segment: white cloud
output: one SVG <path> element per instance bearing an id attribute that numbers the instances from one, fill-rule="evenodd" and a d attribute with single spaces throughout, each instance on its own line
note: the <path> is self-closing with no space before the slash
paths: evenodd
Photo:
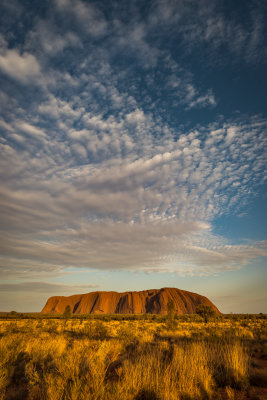
<path id="1" fill-rule="evenodd" d="M 216 102 L 215 97 L 211 90 L 210 89 L 206 95 L 197 96 L 191 101 L 189 101 L 189 103 L 188 108 L 201 107 L 212 106 L 216 106 Z"/>
<path id="2" fill-rule="evenodd" d="M 63 32 L 54 24 L 46 20 L 38 20 L 33 30 L 28 33 L 26 44 L 26 48 L 33 49 L 42 55 L 42 51 L 47 56 L 52 56 L 57 55 L 65 49 L 69 47 L 77 47 L 81 48 L 82 44 L 80 38 L 74 32 L 70 31 Z"/>
<path id="3" fill-rule="evenodd" d="M 217 103 L 216 97 L 212 89 L 209 89 L 205 91 L 199 89 L 195 82 L 194 75 L 185 70 L 179 65 L 168 55 L 165 60 L 166 64 L 170 70 L 167 76 L 166 82 L 167 96 L 170 97 L 180 105 L 185 106 L 186 110 L 196 108 L 215 107 Z"/>
<path id="4" fill-rule="evenodd" d="M 41 129 L 28 123 L 24 121 L 16 121 L 15 125 L 17 129 L 30 135 L 31 136 L 38 137 L 38 136 L 42 137 L 46 137 L 46 133 Z"/>
<path id="5" fill-rule="evenodd" d="M 36 59 L 33 55 L 28 53 L 20 54 L 15 50 L 6 50 L 0 54 L 0 69 L 7 75 L 23 83 L 28 83 L 35 82 L 40 76 L 40 65 Z"/>
<path id="6" fill-rule="evenodd" d="M 232 126 L 228 128 L 227 131 L 226 141 L 229 142 L 231 142 L 235 136 L 236 134 L 237 128 L 236 126 Z"/>
<path id="7" fill-rule="evenodd" d="M 87 159 L 87 155 L 88 155 L 86 150 L 85 147 L 80 144 L 73 144 L 71 147 L 74 152 L 75 153 L 80 157 L 83 159 Z"/>
<path id="8" fill-rule="evenodd" d="M 55 0 L 56 8 L 62 13 L 68 14 L 76 19 L 79 24 L 89 33 L 94 36 L 97 37 L 101 36 L 106 33 L 107 27 L 107 23 L 102 13 L 94 5 L 78 0 L 73 1 L 69 0 Z"/>
<path id="9" fill-rule="evenodd" d="M 117 35 L 115 46 L 119 49 L 123 48 L 123 51 L 130 51 L 134 53 L 136 57 L 143 66 L 144 68 L 148 68 L 157 65 L 159 57 L 160 57 L 162 52 L 156 47 L 150 44 L 147 38 L 148 30 L 145 24 L 135 21 L 133 23 L 125 26 L 120 24 L 120 28 L 116 27 L 117 29 L 116 33 Z"/>
<path id="10" fill-rule="evenodd" d="M 42 103 L 38 106 L 38 111 L 42 114 L 47 116 L 51 118 L 51 117 L 57 120 L 60 120 L 60 118 L 64 117 L 64 121 L 69 120 L 73 121 L 75 119 L 80 117 L 83 110 L 79 109 L 74 109 L 71 103 L 60 99 L 61 98 L 56 98 L 54 95 L 50 94 L 48 100 Z"/>
<path id="11" fill-rule="evenodd" d="M 244 6 L 247 15 L 240 19 L 234 12 L 230 14 L 225 12 L 220 6 L 220 1 L 212 1 L 203 0 L 198 2 L 162 1 L 156 2 L 153 13 L 150 19 L 150 29 L 175 29 L 176 34 L 184 44 L 184 50 L 189 53 L 201 47 L 205 62 L 214 63 L 245 61 L 247 63 L 254 63 L 262 60 L 266 61 L 267 53 L 264 47 L 264 16 L 266 11 L 262 3 L 255 3 L 253 8 Z M 222 48 L 228 52 L 228 56 L 224 57 L 221 52 Z"/>
<path id="12" fill-rule="evenodd" d="M 182 273 L 209 273 L 222 270 L 239 268 L 252 259 L 266 255 L 266 250 L 258 244 L 229 247 L 227 241 L 212 234 L 212 221 L 217 216 L 231 212 L 241 211 L 240 206 L 244 200 L 248 200 L 250 190 L 255 190 L 263 172 L 264 150 L 267 144 L 264 136 L 265 122 L 259 121 L 243 124 L 234 124 L 223 122 L 209 128 L 185 132 L 176 141 L 173 132 L 162 123 L 140 109 L 113 117 L 104 118 L 102 114 L 85 113 L 74 104 L 51 97 L 49 101 L 39 105 L 39 118 L 45 118 L 54 110 L 53 117 L 57 123 L 51 131 L 44 131 L 35 126 L 34 120 L 16 120 L 9 126 L 14 135 L 22 133 L 43 139 L 43 147 L 34 141 L 25 142 L 23 152 L 10 142 L 0 144 L 1 157 L 0 168 L 5 171 L 0 202 L 2 213 L 2 234 L 1 251 L 3 255 L 1 266 L 4 277 L 9 268 L 19 276 L 41 273 L 48 274 L 61 274 L 65 266 L 105 269 L 150 270 L 167 270 Z M 82 117 L 86 128 L 78 130 L 73 128 L 74 122 Z M 65 123 L 63 143 L 57 127 Z M 243 146 L 247 149 L 236 158 L 234 156 Z M 166 132 L 156 137 L 155 132 Z"/>
<path id="13" fill-rule="evenodd" d="M 253 259 L 267 254 L 258 243 L 230 248 L 227 240 L 213 234 L 213 220 L 219 216 L 230 214 L 239 215 L 244 211 L 243 207 L 256 193 L 264 178 L 266 143 L 266 122 L 255 116 L 249 121 L 225 121 L 221 115 L 220 122 L 193 130 L 179 129 L 166 122 L 174 113 L 195 108 L 217 106 L 217 95 L 209 86 L 199 89 L 196 76 L 173 60 L 172 50 L 158 41 L 157 33 L 161 29 L 182 46 L 181 37 L 189 51 L 204 42 L 212 57 L 223 44 L 233 54 L 251 59 L 256 56 L 261 42 L 262 22 L 256 12 L 252 31 L 246 33 L 243 27 L 215 12 L 213 2 L 204 2 L 208 7 L 196 5 L 196 16 L 192 15 L 192 2 L 157 1 L 145 21 L 134 14 L 126 24 L 122 17 L 105 19 L 100 6 L 83 1 L 55 0 L 56 10 L 46 21 L 37 17 L 31 31 L 21 40 L 20 49 L 8 49 L 7 40 L 0 38 L 3 49 L 0 54 L 0 70 L 21 83 L 38 83 L 38 88 L 32 86 L 26 94 L 18 92 L 17 102 L 0 91 L 0 103 L 9 109 L 0 121 L 1 135 L 0 141 L 1 195 L 0 199 L 2 250 L 0 269 L 1 275 L 21 278 L 41 275 L 44 279 L 62 274 L 65 266 L 96 268 L 201 273 L 238 268 Z"/>

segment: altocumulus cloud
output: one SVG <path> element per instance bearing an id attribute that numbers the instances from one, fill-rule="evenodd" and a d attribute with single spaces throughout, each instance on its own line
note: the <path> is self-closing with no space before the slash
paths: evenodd
<path id="1" fill-rule="evenodd" d="M 215 12 L 213 6 L 203 7 L 205 18 L 198 9 L 191 25 L 186 25 L 186 16 L 192 9 L 183 1 L 178 8 L 176 2 L 158 2 L 149 11 L 147 19 L 140 20 L 134 3 L 130 21 L 112 5 L 108 19 L 106 10 L 89 2 L 56 0 L 43 16 L 38 11 L 18 43 L 8 36 L 1 36 L 0 69 L 3 83 L 0 100 L 5 111 L 0 120 L 1 213 L 0 272 L 2 278 L 23 278 L 29 281 L 22 284 L 2 284 L 0 290 L 26 290 L 40 275 L 44 280 L 64 273 L 66 267 L 118 270 L 171 272 L 203 274 L 241 267 L 253 259 L 266 256 L 266 242 L 234 244 L 227 239 L 214 234 L 214 219 L 224 215 L 239 215 L 264 183 L 264 172 L 266 148 L 266 120 L 260 116 L 225 118 L 221 116 L 212 123 L 198 123 L 192 128 L 169 122 L 178 109 L 185 113 L 198 108 L 212 110 L 219 104 L 214 91 L 209 84 L 199 85 L 194 73 L 179 63 L 165 43 L 164 36 L 175 37 L 167 32 L 175 33 L 182 49 L 187 45 L 189 53 L 197 45 L 205 43 L 214 55 L 222 45 L 231 53 L 248 62 L 265 57 L 259 55 L 261 40 L 257 33 L 263 30 L 259 12 L 250 16 L 253 22 L 251 30 L 244 35 L 244 26 Z M 41 291 L 65 291 L 68 287 L 36 282 Z M 155 35 L 162 26 L 162 38 Z"/>
<path id="2" fill-rule="evenodd" d="M 31 81 L 31 83 L 35 77 L 37 79 L 40 75 L 40 67 L 38 62 L 35 57 L 31 54 L 25 53 L 21 55 L 15 50 L 5 50 L 0 56 L 0 69 L 7 75 L 23 83 L 27 83 Z"/>
<path id="3" fill-rule="evenodd" d="M 168 269 L 183 272 L 187 269 L 194 273 L 238 267 L 251 259 L 266 255 L 266 247 L 262 245 L 231 246 L 222 238 L 212 235 L 212 220 L 218 215 L 240 211 L 240 206 L 249 196 L 249 192 L 263 180 L 263 165 L 266 140 L 263 133 L 266 122 L 258 121 L 236 126 L 225 123 L 223 127 L 185 133 L 175 141 L 171 131 L 155 140 L 153 136 L 155 125 L 157 130 L 164 129 L 149 116 L 147 121 L 135 121 L 136 127 L 134 135 L 127 129 L 127 115 L 119 121 L 100 120 L 105 128 L 91 135 L 89 131 L 73 139 L 73 134 L 62 143 L 56 136 L 48 138 L 31 124 L 21 124 L 21 130 L 16 129 L 17 121 L 12 128 L 14 133 L 25 139 L 23 151 L 15 142 L 1 142 L 1 163 L 4 168 L 12 156 L 13 161 L 4 176 L 1 200 L 3 241 L 1 241 L 2 265 L 5 271 L 12 257 L 18 260 L 16 269 L 27 259 L 39 269 L 43 264 L 51 266 L 72 266 L 115 269 Z M 98 162 L 88 162 L 92 147 L 96 149 Z M 74 143 L 84 149 L 84 155 L 71 150 Z M 125 140 L 131 142 L 132 146 L 126 150 Z M 27 141 L 28 134 L 36 136 L 34 140 Z M 110 140 L 105 139 L 104 130 Z"/>

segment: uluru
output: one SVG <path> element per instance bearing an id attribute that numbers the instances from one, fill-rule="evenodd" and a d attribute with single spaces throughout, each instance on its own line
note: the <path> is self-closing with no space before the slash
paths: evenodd
<path id="1" fill-rule="evenodd" d="M 166 314 L 168 301 L 173 300 L 176 314 L 190 314 L 195 313 L 197 305 L 203 304 L 211 306 L 216 313 L 220 313 L 216 306 L 206 297 L 195 293 L 175 288 L 163 288 L 159 289 L 153 289 L 141 291 L 115 292 L 116 291 L 97 291 L 84 294 L 73 295 L 68 297 L 62 296 L 53 296 L 48 299 L 41 313 L 56 313 L 60 314 L 64 313 L 66 306 L 70 306 L 72 313 L 77 314 L 141 314 L 145 313 L 156 314 Z"/>

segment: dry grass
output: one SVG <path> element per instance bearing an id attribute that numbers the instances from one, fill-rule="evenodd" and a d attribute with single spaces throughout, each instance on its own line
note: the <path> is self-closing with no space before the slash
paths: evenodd
<path id="1" fill-rule="evenodd" d="M 250 359 L 249 342 L 266 341 L 266 328 L 265 321 L 254 321 L 244 327 L 241 322 L 213 322 L 206 324 L 191 322 L 180 323 L 171 331 L 164 323 L 147 321 L 116 321 L 102 322 L 98 320 L 42 320 L 0 321 L 0 400 L 20 399 L 25 400 L 83 400 L 94 399 L 117 400 L 121 399 L 132 400 L 144 399 L 185 400 L 219 399 L 218 393 L 223 393 L 225 399 L 234 399 L 236 391 L 246 390 L 249 385 Z M 263 382 L 266 375 L 258 372 L 258 382 Z"/>

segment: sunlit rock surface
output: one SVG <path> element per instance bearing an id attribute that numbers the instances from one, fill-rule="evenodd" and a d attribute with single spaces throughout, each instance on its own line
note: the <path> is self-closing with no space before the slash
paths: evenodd
<path id="1" fill-rule="evenodd" d="M 62 296 L 54 296 L 49 298 L 41 313 L 63 313 L 67 305 L 70 305 L 73 314 L 139 314 L 143 313 L 162 314 L 167 314 L 167 304 L 169 299 L 173 300 L 175 307 L 176 314 L 187 314 L 194 313 L 197 305 L 202 304 L 210 305 L 218 314 L 220 312 L 213 303 L 207 298 L 198 294 L 174 288 L 164 288 L 160 289 L 154 289 L 141 291 L 125 292 L 121 293 L 110 291 L 101 291 L 91 292 L 86 294 L 74 295 L 68 297 Z"/>

